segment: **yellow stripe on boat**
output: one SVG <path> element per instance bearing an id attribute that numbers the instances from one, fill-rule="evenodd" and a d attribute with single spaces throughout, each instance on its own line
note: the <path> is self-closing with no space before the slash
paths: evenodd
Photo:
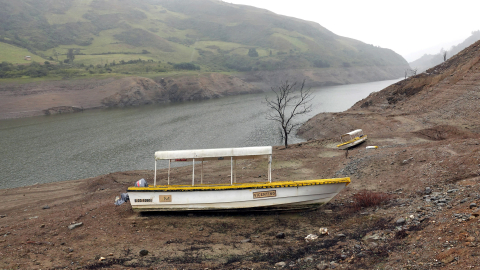
<path id="1" fill-rule="evenodd" d="M 343 143 L 337 145 L 337 147 L 341 147 L 342 146 L 356 141 L 361 139 L 362 138 L 366 136 L 367 135 L 365 135 L 361 137 L 357 137 L 353 139 Z"/>
<path id="2" fill-rule="evenodd" d="M 344 178 L 321 179 L 313 180 L 285 181 L 261 183 L 234 183 L 233 185 L 221 184 L 202 184 L 193 186 L 189 185 L 161 185 L 145 187 L 129 187 L 128 190 L 129 192 L 144 191 L 157 191 L 161 192 L 166 191 L 199 191 L 222 190 L 256 189 L 278 188 L 287 187 L 293 187 L 315 185 L 322 185 L 333 184 L 346 183 L 347 186 L 350 182 L 349 176 Z"/>

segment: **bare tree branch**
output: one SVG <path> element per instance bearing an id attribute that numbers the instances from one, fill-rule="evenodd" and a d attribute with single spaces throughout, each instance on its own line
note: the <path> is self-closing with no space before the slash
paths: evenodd
<path id="1" fill-rule="evenodd" d="M 312 107 L 310 103 L 312 101 L 313 97 L 310 89 L 305 89 L 305 79 L 298 90 L 296 87 L 297 83 L 296 82 L 291 85 L 286 81 L 280 85 L 277 89 L 272 87 L 271 89 L 275 94 L 275 98 L 271 99 L 265 98 L 266 106 L 272 110 L 267 114 L 266 119 L 278 122 L 280 124 L 284 141 L 285 147 L 288 148 L 288 135 L 301 123 L 294 123 L 294 118 L 300 115 L 308 113 L 312 111 Z"/>

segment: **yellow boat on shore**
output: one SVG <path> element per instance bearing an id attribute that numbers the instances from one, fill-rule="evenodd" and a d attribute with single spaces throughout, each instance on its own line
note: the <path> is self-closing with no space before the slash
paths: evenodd
<path id="1" fill-rule="evenodd" d="M 341 143 L 337 145 L 337 148 L 342 150 L 350 148 L 362 143 L 367 140 L 367 135 L 364 135 L 363 130 L 361 129 L 357 129 L 355 130 L 347 133 L 340 136 Z"/>
<path id="2" fill-rule="evenodd" d="M 272 147 L 254 147 L 188 150 L 172 151 L 159 151 L 155 153 L 155 169 L 157 160 L 169 160 L 169 167 L 167 185 L 157 185 L 156 169 L 154 179 L 154 184 L 146 187 L 129 187 L 127 191 L 133 210 L 138 211 L 174 211 L 197 210 L 226 210 L 231 209 L 266 208 L 286 209 L 299 206 L 320 205 L 328 202 L 346 186 L 350 183 L 350 178 L 319 179 L 315 180 L 287 181 L 272 182 L 271 175 Z M 268 158 L 268 182 L 260 183 L 236 183 L 236 160 L 243 159 L 262 158 Z M 231 160 L 231 180 L 229 184 L 203 184 L 203 160 Z M 170 185 L 170 161 L 192 162 L 192 185 Z M 201 179 L 201 184 L 195 184 L 195 162 L 202 162 Z"/>

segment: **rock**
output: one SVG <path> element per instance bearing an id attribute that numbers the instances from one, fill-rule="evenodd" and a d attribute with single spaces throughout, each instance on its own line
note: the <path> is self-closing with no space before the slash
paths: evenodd
<path id="1" fill-rule="evenodd" d="M 201 227 L 200 226 L 199 231 L 203 231 L 204 229 L 205 228 Z"/>
<path id="2" fill-rule="evenodd" d="M 326 262 L 322 262 L 318 264 L 317 263 L 316 268 L 319 270 L 324 270 L 328 268 L 328 264 L 324 263 Z"/>
<path id="3" fill-rule="evenodd" d="M 282 268 L 286 266 L 286 263 L 284 262 L 277 262 L 275 265 L 275 267 L 282 267 Z"/>
<path id="4" fill-rule="evenodd" d="M 475 242 L 476 238 L 474 236 L 470 236 L 465 239 L 467 242 Z"/>
<path id="5" fill-rule="evenodd" d="M 376 233 L 374 234 L 368 234 L 361 239 L 366 242 L 370 242 L 374 241 L 381 240 L 384 238 L 379 235 L 381 234 Z"/>
<path id="6" fill-rule="evenodd" d="M 405 218 L 402 217 L 402 218 L 397 219 L 396 222 L 397 225 L 401 225 L 405 224 L 406 221 Z"/>
<path id="7" fill-rule="evenodd" d="M 125 261 L 123 264 L 124 266 L 131 267 L 137 266 L 139 261 L 137 260 L 139 259 L 133 259 L 129 261 Z"/>
<path id="8" fill-rule="evenodd" d="M 139 254 L 140 256 L 144 256 L 148 255 L 149 251 L 144 249 L 140 250 Z"/>
<path id="9" fill-rule="evenodd" d="M 107 259 L 105 257 L 101 257 L 100 256 L 99 261 L 103 261 Z"/>
<path id="10" fill-rule="evenodd" d="M 83 222 L 79 222 L 79 223 L 72 224 L 68 226 L 68 229 L 72 230 L 83 225 Z"/>
<path id="11" fill-rule="evenodd" d="M 328 235 L 329 233 L 327 228 L 325 227 L 323 227 L 319 229 L 319 233 L 322 235 Z"/>
<path id="12" fill-rule="evenodd" d="M 441 261 L 446 264 L 453 262 L 455 260 L 455 256 L 456 255 L 452 254 L 443 259 Z"/>
<path id="13" fill-rule="evenodd" d="M 476 203 L 471 203 L 469 207 L 470 209 L 475 208 L 477 207 Z"/>
<path id="14" fill-rule="evenodd" d="M 284 239 L 286 235 L 284 234 L 286 233 L 281 232 L 279 233 L 276 234 L 278 235 L 274 236 L 279 239 Z"/>
<path id="15" fill-rule="evenodd" d="M 242 242 L 240 243 L 247 243 L 251 242 L 251 239 L 245 239 L 240 241 Z"/>
<path id="16" fill-rule="evenodd" d="M 338 238 L 342 238 L 346 237 L 346 235 L 342 233 L 338 233 L 340 234 L 336 234 L 335 237 Z"/>
<path id="17" fill-rule="evenodd" d="M 468 202 L 468 198 L 465 198 L 460 201 L 461 204 L 466 202 L 467 200 Z"/>
<path id="18" fill-rule="evenodd" d="M 41 208 L 43 209 L 49 209 L 51 208 L 47 205 L 46 205 Z"/>
<path id="19" fill-rule="evenodd" d="M 44 228 L 45 226 L 45 224 L 41 224 L 40 227 L 40 228 Z"/>
<path id="20" fill-rule="evenodd" d="M 0 215 L 0 218 L 5 218 L 7 216 L 5 215 Z"/>
<path id="21" fill-rule="evenodd" d="M 431 194 L 432 191 L 430 187 L 426 187 L 425 190 L 425 194 Z"/>
<path id="22" fill-rule="evenodd" d="M 308 256 L 310 257 L 306 257 L 304 260 L 304 262 L 313 262 L 314 260 L 312 256 Z"/>
<path id="23" fill-rule="evenodd" d="M 305 239 L 306 242 L 314 241 L 314 240 L 318 239 L 318 236 L 313 234 L 310 234 L 306 236 Z"/>

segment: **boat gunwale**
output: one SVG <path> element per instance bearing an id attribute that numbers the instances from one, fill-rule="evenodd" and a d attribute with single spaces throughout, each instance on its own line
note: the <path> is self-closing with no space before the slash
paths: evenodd
<path id="1" fill-rule="evenodd" d="M 351 182 L 349 177 L 342 178 L 323 179 L 309 180 L 287 181 L 270 182 L 242 183 L 234 183 L 233 185 L 223 184 L 207 184 L 191 186 L 192 185 L 169 185 L 142 187 L 129 187 L 126 192 L 177 192 L 200 191 L 221 191 L 253 189 L 265 189 L 276 188 L 295 187 L 319 185 L 346 183 L 347 186 Z"/>
<path id="2" fill-rule="evenodd" d="M 366 139 L 367 137 L 367 135 L 362 135 L 364 136 L 354 138 L 354 139 L 348 141 L 337 145 L 337 147 L 339 147 L 344 146 L 348 144 L 353 143 L 360 140 L 364 138 Z"/>

